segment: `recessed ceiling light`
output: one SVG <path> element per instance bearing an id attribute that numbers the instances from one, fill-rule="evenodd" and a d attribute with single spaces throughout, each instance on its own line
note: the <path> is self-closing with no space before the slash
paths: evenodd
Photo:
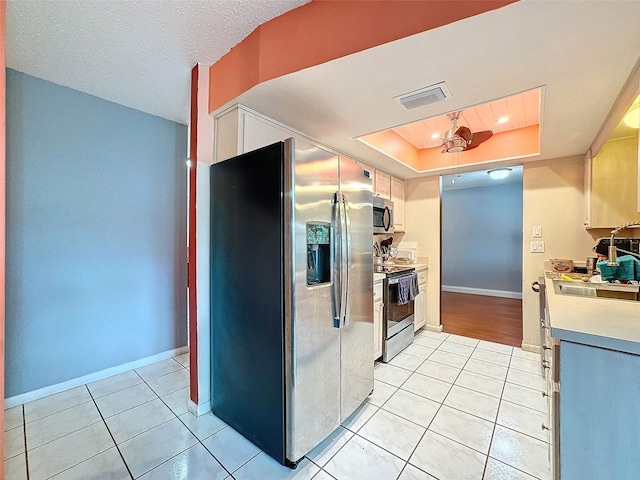
<path id="1" fill-rule="evenodd" d="M 436 139 L 440 138 L 440 134 L 436 133 L 434 133 L 430 136 L 432 139 Z"/>
<path id="2" fill-rule="evenodd" d="M 490 170 L 486 173 L 488 173 L 490 177 L 494 179 L 499 180 L 506 178 L 510 173 L 511 169 L 509 168 L 499 168 L 497 169 Z"/>
<path id="3" fill-rule="evenodd" d="M 501 117 L 496 120 L 496 123 L 501 124 L 503 124 L 509 121 L 509 117 L 505 116 Z"/>

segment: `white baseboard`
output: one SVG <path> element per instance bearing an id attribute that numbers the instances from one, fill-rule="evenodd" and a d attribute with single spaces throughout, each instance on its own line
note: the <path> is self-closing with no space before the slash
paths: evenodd
<path id="1" fill-rule="evenodd" d="M 442 291 L 455 293 L 459 293 L 475 295 L 480 295 L 487 296 L 508 298 L 517 299 L 522 299 L 522 292 L 517 292 L 497 290 L 483 289 L 465 287 L 449 286 L 442 285 Z"/>
<path id="2" fill-rule="evenodd" d="M 194 415 L 198 417 L 202 415 L 211 411 L 211 401 L 207 401 L 201 404 L 197 404 L 191 400 L 189 400 L 188 405 L 188 410 Z"/>
<path id="3" fill-rule="evenodd" d="M 522 344 L 522 350 L 525 351 L 539 354 L 540 352 L 540 347 L 541 346 L 523 343 Z"/>
<path id="4" fill-rule="evenodd" d="M 9 408 L 26 403 L 85 384 L 93 382 L 134 369 L 138 368 L 176 356 L 180 355 L 189 351 L 188 345 L 179 348 L 167 351 L 151 356 L 106 369 L 53 385 L 52 385 L 4 399 L 4 409 Z"/>
<path id="5" fill-rule="evenodd" d="M 435 325 L 429 325 L 427 324 L 422 327 L 422 328 L 428 331 L 436 332 L 440 333 L 443 331 L 443 327 L 440 323 L 440 325 L 433 326 Z"/>

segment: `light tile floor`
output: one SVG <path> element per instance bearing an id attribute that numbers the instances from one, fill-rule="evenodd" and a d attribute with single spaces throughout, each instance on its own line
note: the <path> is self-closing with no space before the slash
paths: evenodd
<path id="1" fill-rule="evenodd" d="M 545 385 L 539 372 L 538 356 L 510 347 L 443 333 L 421 332 L 415 342 L 389 364 L 376 364 L 374 392 L 360 409 L 301 462 L 296 470 L 284 468 L 211 413 L 197 418 L 188 412 L 188 355 L 183 355 L 66 391 L 5 411 L 5 476 L 6 480 L 75 479 L 167 479 L 248 480 L 252 479 L 379 480 L 550 479 L 547 437 L 540 425 L 546 421 L 547 404 L 540 392 Z"/>

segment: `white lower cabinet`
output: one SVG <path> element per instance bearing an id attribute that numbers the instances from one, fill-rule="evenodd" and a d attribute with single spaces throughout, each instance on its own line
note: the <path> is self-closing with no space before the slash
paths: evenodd
<path id="1" fill-rule="evenodd" d="M 383 296 L 383 284 L 381 279 L 374 284 L 373 314 L 374 334 L 373 344 L 374 350 L 373 360 L 375 360 L 382 356 L 383 340 L 383 313 L 384 309 Z"/>
<path id="2" fill-rule="evenodd" d="M 426 296 L 425 292 L 421 291 L 415 298 L 414 303 L 414 332 L 419 330 L 426 322 L 426 318 L 425 313 L 426 307 L 425 300 Z"/>
<path id="3" fill-rule="evenodd" d="M 427 275 L 428 269 L 426 268 L 417 268 L 418 281 L 420 293 L 416 296 L 414 306 L 414 332 L 415 332 L 422 328 L 426 323 L 426 309 L 427 305 L 426 301 L 427 279 Z"/>

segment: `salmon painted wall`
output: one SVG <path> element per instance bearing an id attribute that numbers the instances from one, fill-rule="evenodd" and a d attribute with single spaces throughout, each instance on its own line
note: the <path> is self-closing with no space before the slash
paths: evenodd
<path id="1" fill-rule="evenodd" d="M 209 99 L 209 111 L 212 112 L 254 86 L 260 83 L 415 34 L 445 25 L 513 3 L 517 0 L 437 0 L 421 1 L 409 0 L 381 1 L 355 0 L 349 1 L 316 0 L 273 19 L 260 26 L 210 68 Z"/>
<path id="2" fill-rule="evenodd" d="M 530 157 L 540 153 L 539 136 L 539 125 L 531 126 L 495 134 L 491 140 L 470 151 L 457 154 L 441 154 L 441 148 L 428 148 L 418 149 L 392 130 L 378 132 L 361 137 L 362 141 L 377 150 L 411 167 L 419 172 L 426 172 L 451 168 L 454 160 L 457 166 L 462 166 L 492 161 Z"/>
<path id="3" fill-rule="evenodd" d="M 0 398 L 4 399 L 4 352 L 5 336 L 4 332 L 5 318 L 5 235 L 6 213 L 5 207 L 6 201 L 6 159 L 5 155 L 6 141 L 5 137 L 6 127 L 5 117 L 6 89 L 6 82 L 5 71 L 6 73 L 5 47 L 6 1 L 0 0 L 0 110 L 0 195 L 1 199 L 0 204 Z M 0 431 L 4 431 L 4 408 L 0 408 Z M 0 458 L 4 458 L 4 435 L 0 440 Z M 2 473 L 0 473 L 0 478 L 4 478 Z"/>
<path id="4" fill-rule="evenodd" d="M 456 165 L 461 166 L 485 162 L 527 157 L 540 154 L 539 137 L 539 125 L 533 125 L 526 127 L 495 134 L 491 140 L 470 151 L 460 153 L 456 159 Z M 453 154 L 442 154 L 440 148 L 420 149 L 420 157 L 417 164 L 417 171 L 424 171 L 451 167 Z"/>

